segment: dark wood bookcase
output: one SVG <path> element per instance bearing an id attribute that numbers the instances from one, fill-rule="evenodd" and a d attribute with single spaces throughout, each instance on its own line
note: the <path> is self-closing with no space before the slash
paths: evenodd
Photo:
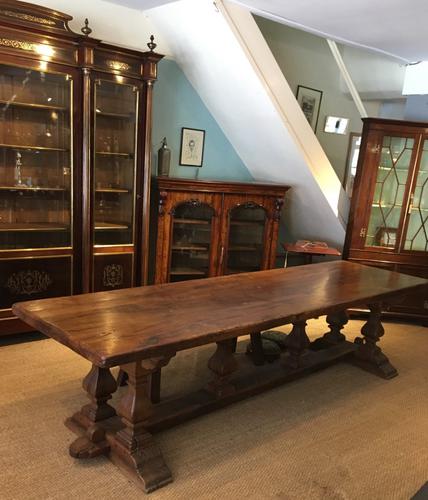
<path id="1" fill-rule="evenodd" d="M 0 232 L 0 335 L 26 331 L 30 328 L 12 316 L 11 305 L 18 301 L 129 287 L 147 283 L 150 197 L 150 162 L 152 91 L 157 74 L 157 63 L 163 57 L 155 52 L 153 39 L 146 52 L 138 52 L 109 45 L 89 36 L 90 29 L 83 29 L 81 34 L 73 33 L 68 26 L 71 16 L 42 7 L 13 0 L 2 0 L 0 7 Z"/>
<path id="2" fill-rule="evenodd" d="M 285 185 L 177 179 L 158 177 L 155 181 L 158 202 L 157 211 L 157 237 L 155 283 L 163 283 L 267 269 L 274 267 L 277 250 L 278 227 L 285 194 L 289 188 Z"/>
<path id="3" fill-rule="evenodd" d="M 351 209 L 344 251 L 344 258 L 360 263 L 422 277 L 428 278 L 428 123 L 411 122 L 371 118 L 365 118 L 364 122 L 361 148 L 352 198 Z M 419 292 L 409 295 L 391 308 L 388 314 L 403 318 L 421 319 L 425 323 L 428 319 L 428 298 L 425 293 Z"/>

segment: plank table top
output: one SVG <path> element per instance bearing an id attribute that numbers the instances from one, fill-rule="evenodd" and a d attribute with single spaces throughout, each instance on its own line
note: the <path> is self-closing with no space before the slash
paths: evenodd
<path id="1" fill-rule="evenodd" d="M 111 367 L 163 354 L 169 350 L 173 352 L 217 341 L 268 329 L 285 324 L 311 318 L 341 309 L 392 299 L 407 291 L 428 286 L 428 280 L 344 261 L 335 261 L 285 269 L 278 269 L 198 280 L 157 285 L 19 303 L 14 304 L 13 311 L 17 316 L 36 329 L 70 348 L 99 367 Z"/>

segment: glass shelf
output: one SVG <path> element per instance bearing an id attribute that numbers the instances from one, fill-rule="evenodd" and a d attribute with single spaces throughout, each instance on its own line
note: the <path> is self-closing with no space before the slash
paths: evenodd
<path id="1" fill-rule="evenodd" d="M 133 153 L 127 152 L 120 152 L 102 151 L 97 151 L 96 153 L 97 155 L 108 156 L 112 156 L 132 158 L 133 157 Z"/>
<path id="2" fill-rule="evenodd" d="M 10 144 L 0 144 L 0 148 L 7 148 L 17 150 L 27 150 L 42 151 L 61 152 L 68 153 L 70 150 L 62 148 L 51 147 L 39 146 L 24 145 Z"/>
<path id="3" fill-rule="evenodd" d="M 200 251 L 205 252 L 208 250 L 207 246 L 201 245 L 173 245 L 172 248 L 173 251 Z"/>
<path id="4" fill-rule="evenodd" d="M 95 222 L 95 223 L 94 227 L 96 231 L 101 231 L 120 230 L 129 229 L 128 225 L 122 224 L 113 223 L 105 222 Z"/>
<path id="5" fill-rule="evenodd" d="M 38 224 L 32 223 L 30 225 L 26 223 L 0 223 L 0 231 L 17 231 L 21 232 L 26 231 L 65 231 L 69 230 L 69 226 L 61 226 L 54 223 L 36 223 Z"/>
<path id="6" fill-rule="evenodd" d="M 5 105 L 2 111 L 5 111 L 5 108 L 14 107 L 21 107 L 29 109 L 42 110 L 53 111 L 66 112 L 70 112 L 66 107 L 46 104 L 41 104 L 31 103 L 12 101 L 13 100 L 8 101 L 0 99 L 0 106 Z"/>
<path id="7" fill-rule="evenodd" d="M 128 119 L 132 118 L 132 113 L 130 114 L 119 113 L 109 112 L 104 111 L 96 110 L 96 115 L 100 117 L 113 118 L 124 119 L 128 120 Z"/>
<path id="8" fill-rule="evenodd" d="M 236 246 L 231 246 L 228 250 L 232 252 L 236 251 L 241 252 L 239 251 L 251 252 L 255 252 L 260 251 L 263 249 L 260 247 L 253 246 L 247 245 L 234 245 Z"/>
<path id="9" fill-rule="evenodd" d="M 65 188 L 49 187 L 45 187 L 37 186 L 39 187 L 34 187 L 23 185 L 21 186 L 0 186 L 0 190 L 11 191 L 25 191 L 38 192 L 42 191 L 57 192 L 63 192 L 67 190 Z"/>
<path id="10" fill-rule="evenodd" d="M 182 218 L 174 218 L 174 224 L 187 225 L 191 225 L 195 224 L 199 225 L 210 225 L 210 221 L 208 220 L 195 219 L 191 219 L 187 218 L 188 219 Z"/>
<path id="11" fill-rule="evenodd" d="M 196 276 L 203 277 L 206 275 L 206 271 L 202 269 L 190 268 L 172 268 L 170 271 L 170 275 L 173 276 Z"/>
<path id="12" fill-rule="evenodd" d="M 96 188 L 96 193 L 130 193 L 131 191 L 131 190 L 123 188 L 98 188 L 97 190 Z"/>

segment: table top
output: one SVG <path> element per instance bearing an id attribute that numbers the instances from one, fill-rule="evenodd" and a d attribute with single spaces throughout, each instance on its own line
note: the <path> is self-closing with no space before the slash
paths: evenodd
<path id="1" fill-rule="evenodd" d="M 428 280 L 344 261 L 335 261 L 317 264 L 181 282 L 17 303 L 13 307 L 14 313 L 34 328 L 55 339 L 100 367 L 109 367 L 242 335 L 264 330 L 281 325 L 322 315 L 338 310 L 391 298 L 408 290 L 428 286 Z"/>

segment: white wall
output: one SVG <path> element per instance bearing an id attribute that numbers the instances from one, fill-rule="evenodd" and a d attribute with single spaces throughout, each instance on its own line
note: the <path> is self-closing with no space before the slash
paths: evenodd
<path id="1" fill-rule="evenodd" d="M 256 17 L 255 19 L 263 34 L 295 96 L 296 95 L 298 84 L 323 91 L 316 134 L 338 177 L 342 182 L 344 178 L 349 141 L 349 132 L 359 133 L 362 129 L 361 117 L 347 89 L 343 88 L 341 74 L 325 39 L 284 25 L 264 18 Z M 350 119 L 347 135 L 339 135 L 324 132 L 324 125 L 327 116 L 337 116 Z M 369 116 L 378 116 L 379 102 L 363 102 Z"/>
<path id="2" fill-rule="evenodd" d="M 343 190 L 337 177 L 319 143 L 316 139 L 249 11 L 236 5 L 217 3 L 219 10 L 208 0 L 185 0 L 151 10 L 150 17 L 168 39 L 176 59 L 216 120 L 256 180 L 284 183 L 292 186 L 285 213 L 285 222 L 292 238 L 323 239 L 337 246 L 342 246 L 345 233 L 340 214 Z M 346 217 L 346 208 L 341 216 Z"/>
<path id="3" fill-rule="evenodd" d="M 93 31 L 91 36 L 106 42 L 138 50 L 148 50 L 147 44 L 152 33 L 155 37 L 155 41 L 158 45 L 156 51 L 166 55 L 171 53 L 164 37 L 155 29 L 144 12 L 102 0 L 37 0 L 37 4 L 57 10 L 73 16 L 73 20 L 70 24 L 71 29 L 80 34 L 80 30 L 84 25 L 85 18 L 89 18 L 89 25 Z"/>

